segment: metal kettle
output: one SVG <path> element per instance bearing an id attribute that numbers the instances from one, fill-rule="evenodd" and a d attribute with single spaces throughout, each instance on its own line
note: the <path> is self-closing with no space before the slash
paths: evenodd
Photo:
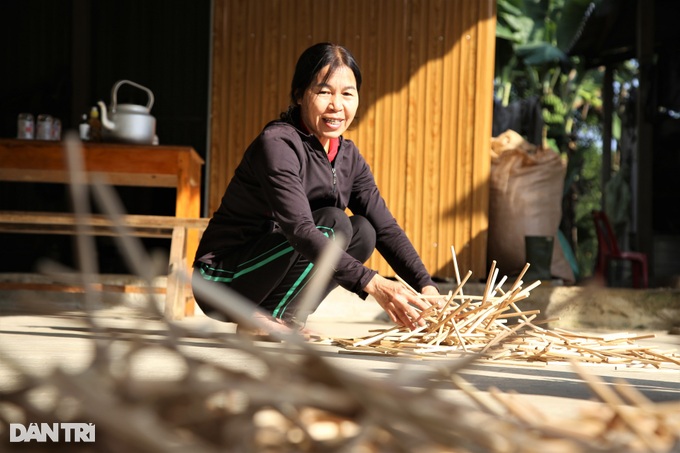
<path id="1" fill-rule="evenodd" d="M 156 119 L 149 113 L 154 102 L 154 96 L 151 90 L 134 82 L 127 80 L 120 80 L 113 85 L 111 96 L 111 104 L 107 111 L 106 104 L 102 101 L 98 102 L 101 112 L 102 134 L 104 141 L 110 141 L 141 144 L 150 144 L 154 143 L 156 123 Z M 117 90 L 124 84 L 128 84 L 147 92 L 148 100 L 146 106 L 133 104 L 117 104 Z"/>

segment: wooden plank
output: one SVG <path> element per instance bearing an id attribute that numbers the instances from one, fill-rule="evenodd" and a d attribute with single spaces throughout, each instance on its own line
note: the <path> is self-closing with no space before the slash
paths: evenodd
<path id="1" fill-rule="evenodd" d="M 112 173 L 103 177 L 107 183 L 116 186 L 162 187 L 173 188 L 177 186 L 177 175 L 168 175 L 154 174 L 142 175 L 135 173 Z M 5 181 L 31 183 L 67 183 L 69 180 L 69 172 L 58 170 L 20 169 L 0 169 L 0 180 Z M 87 179 L 91 182 L 91 176 Z"/>
<path id="2" fill-rule="evenodd" d="M 398 73 L 394 75 L 393 84 L 394 93 L 398 93 L 393 101 L 392 112 L 396 112 L 397 116 L 393 123 L 393 139 L 396 143 L 398 152 L 395 159 L 391 161 L 393 166 L 392 177 L 395 182 L 395 191 L 385 194 L 388 205 L 398 205 L 397 218 L 403 227 L 406 227 L 408 200 L 407 196 L 408 191 L 409 127 L 409 81 L 411 77 L 410 62 L 410 55 L 412 51 L 413 40 L 412 27 L 412 11 L 414 7 L 409 1 L 401 10 L 401 18 L 396 17 L 398 25 L 394 30 L 395 34 L 390 42 L 395 44 L 391 50 Z"/>
<path id="3" fill-rule="evenodd" d="M 440 223 L 438 242 L 439 243 L 436 267 L 443 275 L 454 277 L 455 273 L 452 267 L 450 247 L 454 246 L 457 251 L 463 244 L 456 243 L 454 232 L 460 227 L 456 221 L 458 208 L 455 195 L 455 185 L 457 178 L 455 172 L 455 157 L 450 153 L 440 152 L 438 157 L 440 185 L 439 189 L 440 197 L 438 222 Z M 454 28 L 456 7 L 456 2 L 446 2 L 443 14 L 445 17 L 443 39 L 444 51 L 442 77 L 442 104 L 441 141 L 442 149 L 451 148 L 455 141 L 458 131 L 455 125 L 456 115 L 455 117 L 458 91 L 454 89 L 454 81 L 457 75 L 458 67 L 455 63 L 456 55 L 456 42 L 459 36 Z"/>
<path id="4" fill-rule="evenodd" d="M 264 30 L 262 33 L 262 56 L 261 60 L 265 62 L 261 67 L 263 84 L 262 91 L 263 95 L 260 101 L 260 110 L 263 117 L 276 118 L 280 112 L 284 110 L 287 102 L 287 90 L 281 82 L 278 72 L 279 68 L 279 61 L 281 57 L 278 51 L 279 42 L 281 39 L 281 29 L 282 25 L 281 20 L 281 0 L 269 1 L 269 7 L 272 14 L 266 15 L 262 18 L 264 25 Z"/>
<path id="5" fill-rule="evenodd" d="M 229 37 L 228 31 L 229 25 L 228 3 L 224 0 L 213 0 L 213 15 L 212 26 L 213 30 L 212 45 L 212 56 L 210 98 L 210 139 L 208 156 L 209 162 L 206 173 L 206 195 L 208 211 L 212 213 L 222 197 L 222 180 L 226 178 L 225 171 L 228 166 L 227 162 L 230 156 L 227 145 L 228 136 L 223 129 L 228 123 L 227 109 L 228 101 L 230 68 L 228 59 Z"/>
<path id="6" fill-rule="evenodd" d="M 166 297 L 164 312 L 167 319 L 175 320 L 182 319 L 185 315 L 193 315 L 193 302 L 190 307 L 186 307 L 185 293 L 184 287 L 185 283 L 181 280 L 182 272 L 186 275 L 187 269 L 184 264 L 186 257 L 186 228 L 182 227 L 174 227 L 172 234 L 172 241 L 169 260 L 170 264 L 168 277 Z M 187 314 L 187 308 L 192 312 Z"/>
<path id="7" fill-rule="evenodd" d="M 444 20 L 444 0 L 431 0 L 428 4 L 428 9 L 426 43 L 426 86 L 425 97 L 428 101 L 426 107 L 423 133 L 424 137 L 424 160 L 422 216 L 424 221 L 422 233 L 421 252 L 424 261 L 430 263 L 433 271 L 438 269 L 437 254 L 440 214 L 440 199 L 439 152 L 434 150 L 442 150 L 441 136 L 442 132 L 442 105 L 444 101 L 442 97 L 442 80 Z M 447 249 L 450 244 L 445 244 Z"/>
<path id="8" fill-rule="evenodd" d="M 467 24 L 465 18 L 466 5 L 459 1 L 457 11 L 454 34 L 457 38 L 455 46 L 455 64 L 458 69 L 452 81 L 456 93 L 455 104 L 456 132 L 455 145 L 458 150 L 466 149 L 465 137 L 466 123 L 467 116 L 473 113 L 468 111 L 466 103 L 466 71 L 469 64 L 467 49 L 469 41 L 467 33 Z M 467 160 L 467 153 L 457 152 L 454 158 L 455 172 L 452 176 L 455 180 L 455 208 L 457 215 L 467 219 L 470 214 L 468 197 L 469 191 L 466 181 L 466 176 L 469 170 L 465 165 Z M 462 266 L 470 268 L 469 239 L 469 232 L 466 222 L 458 222 L 454 230 L 454 242 Z"/>
<path id="9" fill-rule="evenodd" d="M 203 161 L 193 149 L 186 147 L 166 146 L 127 145 L 104 143 L 84 143 L 83 148 L 86 155 L 85 164 L 85 171 L 92 172 L 134 174 L 152 174 L 177 176 L 177 163 L 171 157 L 184 153 L 190 154 L 192 159 L 202 165 Z M 37 170 L 58 172 L 67 170 L 62 143 L 58 142 L 27 141 L 7 139 L 0 139 L 0 168 L 16 170 Z"/>
<path id="10" fill-rule="evenodd" d="M 49 212 L 9 211 L 0 211 L 0 224 L 13 225 L 31 224 L 49 226 L 74 226 L 78 224 L 83 224 L 76 216 L 71 213 Z M 125 215 L 120 219 L 121 225 L 137 228 L 163 229 L 169 231 L 175 226 L 182 226 L 197 229 L 204 229 L 210 220 L 206 218 L 183 218 L 171 216 L 137 215 Z M 109 217 L 99 214 L 84 217 L 84 224 L 96 227 L 112 227 L 117 223 Z"/>
<path id="11" fill-rule="evenodd" d="M 189 241 L 188 230 L 195 234 L 196 242 L 210 220 L 205 218 L 184 218 L 169 216 L 124 215 L 119 219 L 120 225 L 125 227 L 122 233 L 142 237 L 152 237 L 171 238 L 171 242 L 165 312 L 172 319 L 180 319 L 185 316 L 193 316 L 195 309 L 195 304 L 191 294 L 190 282 L 182 277 L 188 273 L 193 261 L 193 256 L 188 256 L 188 251 L 196 249 Z M 121 234 L 115 227 L 119 224 L 112 219 L 102 215 L 95 215 L 79 218 L 70 213 L 25 212 L 0 211 L 0 232 L 43 234 L 77 234 L 79 225 L 87 225 L 87 234 L 113 236 Z M 1 289 L 15 290 L 19 289 L 34 290 L 55 290 L 69 292 L 80 292 L 71 285 L 64 285 L 12 283 L 10 284 L 0 284 Z M 95 290 L 110 290 L 98 285 Z"/>
<path id="12" fill-rule="evenodd" d="M 253 131 L 263 127 L 261 110 L 265 86 L 262 75 L 264 69 L 262 64 L 263 46 L 263 22 L 266 16 L 259 13 L 259 8 L 254 7 L 262 2 L 257 1 L 247 4 L 245 22 L 246 26 L 243 41 L 245 52 L 244 93 L 251 94 L 243 101 L 248 105 L 242 112 L 245 122 L 244 131 Z M 255 136 L 242 135 L 243 145 L 247 146 Z"/>
<path id="13" fill-rule="evenodd" d="M 471 224 L 471 261 L 473 271 L 480 272 L 480 263 L 485 262 L 487 253 L 489 188 L 488 183 L 490 175 L 490 160 L 485 156 L 490 148 L 490 143 L 492 132 L 493 108 L 493 95 L 491 89 L 477 94 L 475 101 L 475 118 L 472 149 L 474 150 L 473 177 L 472 203 Z M 476 51 L 477 65 L 475 85 L 479 87 L 492 86 L 494 74 L 495 38 L 496 22 L 496 2 L 492 0 L 478 1 L 479 13 L 477 19 L 477 35 L 478 43 Z"/>
<path id="14" fill-rule="evenodd" d="M 424 149 L 421 141 L 425 118 L 423 112 L 424 106 L 427 102 L 424 92 L 422 60 L 424 52 L 424 40 L 423 36 L 426 25 L 424 22 L 425 6 L 422 1 L 413 1 L 412 6 L 410 36 L 409 69 L 410 77 L 408 83 L 408 122 L 406 182 L 406 199 L 405 218 L 402 225 L 410 236 L 416 247 L 420 251 L 422 232 L 422 217 L 419 212 L 422 205 L 422 162 Z"/>
<path id="15" fill-rule="evenodd" d="M 0 233 L 29 234 L 43 235 L 47 234 L 56 235 L 77 235 L 75 225 L 46 225 L 24 224 L 16 224 L 8 225 L 0 223 Z M 171 229 L 159 228 L 154 229 L 150 228 L 139 229 L 135 228 L 130 228 L 126 233 L 137 237 L 154 238 L 171 238 Z M 104 228 L 91 226 L 87 229 L 86 234 L 96 236 L 118 236 L 120 235 L 109 227 Z"/>
<path id="16" fill-rule="evenodd" d="M 80 294 L 85 293 L 87 289 L 82 285 L 51 283 L 22 282 L 0 281 L 0 290 L 5 291 L 49 291 Z M 125 284 L 113 284 L 93 283 L 90 287 L 91 290 L 99 292 L 106 292 L 128 294 L 166 294 L 166 288 L 160 287 L 154 287 Z"/>

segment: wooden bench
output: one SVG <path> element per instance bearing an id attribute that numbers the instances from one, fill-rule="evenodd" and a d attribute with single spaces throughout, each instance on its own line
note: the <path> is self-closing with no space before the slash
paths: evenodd
<path id="1" fill-rule="evenodd" d="M 187 263 L 194 257 L 187 257 L 188 232 L 194 230 L 200 235 L 207 226 L 209 218 L 185 218 L 170 216 L 124 215 L 119 226 L 123 226 L 128 234 L 138 237 L 161 238 L 169 238 L 171 242 L 164 312 L 168 319 L 180 319 L 184 317 L 187 301 L 193 297 L 189 285 L 181 277 L 182 271 L 188 275 Z M 119 236 L 116 225 L 112 219 L 102 215 L 89 215 L 83 224 L 79 224 L 75 215 L 68 213 L 0 211 L 0 233 L 39 234 L 56 234 L 75 235 L 81 226 L 85 228 L 88 234 L 95 236 Z M 12 289 L 19 289 L 15 283 Z M 29 286 L 35 290 L 35 284 Z"/>
<path id="2" fill-rule="evenodd" d="M 82 143 L 83 166 L 89 183 L 95 174 L 112 186 L 160 188 L 170 188 L 175 190 L 175 208 L 174 217 L 162 217 L 161 224 L 173 227 L 191 225 L 183 220 L 192 221 L 200 218 L 201 169 L 204 161 L 193 148 L 185 146 L 147 145 L 107 143 Z M 55 141 L 0 139 L 0 181 L 15 183 L 47 183 L 70 184 L 71 180 L 63 143 Z M 184 267 L 190 269 L 199 239 L 198 228 L 187 228 L 175 234 L 184 233 L 187 259 Z M 42 233 L 48 233 L 47 229 L 52 228 L 53 232 L 59 234 L 58 229 L 75 231 L 75 224 L 68 226 L 69 220 L 61 220 L 68 225 L 46 227 L 47 220 L 37 218 L 29 218 L 24 232 L 29 232 L 31 222 Z M 135 230 L 137 235 L 148 235 L 153 228 L 144 227 L 143 216 L 129 216 L 129 221 L 136 217 L 139 221 Z M 195 304 L 192 298 L 187 300 L 183 315 L 190 316 L 194 314 Z M 169 236 L 174 234 L 166 228 L 163 234 Z M 9 209 L 0 205 L 0 212 Z M 172 295 L 173 288 L 167 290 Z M 98 228 L 101 232 L 107 228 Z M 180 244 L 176 239 L 173 244 Z"/>

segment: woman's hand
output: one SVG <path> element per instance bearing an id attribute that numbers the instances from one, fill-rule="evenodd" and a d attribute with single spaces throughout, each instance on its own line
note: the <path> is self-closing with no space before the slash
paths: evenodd
<path id="1" fill-rule="evenodd" d="M 420 298 L 404 285 L 398 282 L 390 280 L 376 274 L 363 289 L 369 294 L 375 298 L 378 303 L 395 323 L 407 327 L 412 331 L 418 326 L 425 326 L 425 321 L 420 318 L 420 313 L 418 309 L 423 310 L 427 309 L 430 305 L 429 303 Z M 431 294 L 439 294 L 435 287 L 430 286 L 423 288 L 423 295 L 427 291 Z"/>
<path id="2" fill-rule="evenodd" d="M 440 294 L 438 290 L 435 286 L 426 286 L 422 288 L 421 293 L 422 295 L 431 296 L 436 296 L 440 295 Z"/>

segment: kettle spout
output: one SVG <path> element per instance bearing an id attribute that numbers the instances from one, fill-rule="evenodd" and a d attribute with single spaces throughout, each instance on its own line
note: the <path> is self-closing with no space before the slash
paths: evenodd
<path id="1" fill-rule="evenodd" d="M 101 116 L 101 122 L 103 127 L 108 130 L 113 130 L 115 127 L 115 123 L 111 121 L 108 117 L 107 109 L 106 106 L 103 101 L 99 101 L 98 104 L 100 108 Z"/>

